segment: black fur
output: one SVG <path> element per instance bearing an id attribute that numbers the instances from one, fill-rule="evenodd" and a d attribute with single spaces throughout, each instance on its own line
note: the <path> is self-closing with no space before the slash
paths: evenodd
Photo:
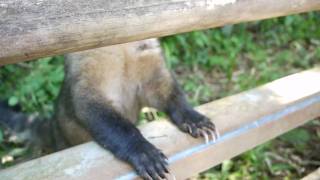
<path id="1" fill-rule="evenodd" d="M 15 137 L 14 143 L 22 144 L 31 149 L 31 156 L 26 158 L 26 160 L 40 156 L 42 153 L 44 154 L 55 151 L 55 145 L 54 138 L 52 132 L 53 128 L 52 121 L 37 117 L 26 114 L 21 111 L 20 105 L 13 106 L 9 106 L 6 100 L 0 101 L 0 124 L 1 128 L 5 131 L 7 140 L 11 137 Z"/>
<path id="2" fill-rule="evenodd" d="M 159 179 L 159 176 L 163 179 L 168 171 L 166 167 L 167 165 L 166 157 L 154 146 L 145 139 L 137 128 L 128 120 L 124 118 L 119 114 L 111 109 L 103 105 L 96 103 L 91 103 L 88 107 L 85 118 L 91 118 L 85 122 L 89 122 L 88 127 L 87 127 L 95 141 L 103 147 L 109 150 L 118 158 L 125 161 L 129 162 L 141 176 L 145 179 L 149 179 L 149 175 L 153 179 Z"/>
<path id="3" fill-rule="evenodd" d="M 20 112 L 19 111 L 20 108 L 17 106 L 10 107 L 7 103 L 8 102 L 3 100 L 1 101 L 0 102 L 0 125 L 4 128 L 11 129 L 9 130 L 17 133 L 25 130 L 31 126 L 31 124 L 27 123 L 28 117 L 28 116 Z"/>
<path id="4" fill-rule="evenodd" d="M 203 130 L 210 134 L 210 131 L 215 131 L 215 127 L 214 125 L 210 120 L 210 119 L 194 110 L 187 102 L 185 98 L 184 94 L 178 85 L 176 81 L 174 81 L 174 84 L 173 89 L 168 99 L 164 108 L 164 110 L 170 118 L 170 119 L 178 128 L 184 132 L 191 134 L 193 137 L 197 137 L 201 136 L 201 134 L 200 130 Z"/>
<path id="5" fill-rule="evenodd" d="M 86 110 L 78 117 L 79 119 L 84 118 L 82 122 L 88 122 L 87 127 L 95 141 L 103 147 L 111 151 L 118 158 L 128 162 L 133 166 L 139 175 L 145 179 L 155 179 L 164 178 L 166 173 L 168 172 L 167 167 L 167 159 L 163 153 L 145 139 L 134 125 L 128 120 L 123 117 L 107 105 L 100 104 L 97 102 L 92 102 L 90 105 L 88 102 Z M 191 107 L 187 102 L 182 91 L 180 89 L 176 81 L 168 99 L 162 99 L 161 103 L 163 107 L 161 109 L 165 111 L 169 116 L 172 122 L 178 126 L 183 131 L 189 133 L 194 137 L 198 137 L 201 135 L 200 130 L 213 131 L 215 128 L 208 118 L 200 114 Z"/>

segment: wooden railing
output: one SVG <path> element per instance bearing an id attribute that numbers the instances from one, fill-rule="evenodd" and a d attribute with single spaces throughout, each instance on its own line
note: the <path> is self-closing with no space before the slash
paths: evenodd
<path id="1" fill-rule="evenodd" d="M 224 160 L 231 158 L 241 153 L 273 138 L 298 126 L 303 124 L 312 119 L 320 116 L 320 67 L 314 69 L 289 76 L 275 81 L 255 89 L 215 101 L 196 108 L 201 112 L 213 120 L 221 132 L 221 137 L 217 142 L 213 143 L 205 144 L 203 139 L 195 139 L 180 131 L 168 121 L 162 120 L 151 122 L 139 128 L 143 134 L 149 141 L 162 150 L 169 157 L 171 173 L 178 179 L 185 179 L 218 164 Z M 85 179 L 93 179 L 97 180 L 112 179 L 131 179 L 136 178 L 136 175 L 130 167 L 125 163 L 115 159 L 113 155 L 103 149 L 93 142 L 84 144 L 37 159 L 0 171 L 0 175 L 1 179 L 12 180 L 30 180 Z"/>
<path id="2" fill-rule="evenodd" d="M 56 0 L 0 0 L 0 65 L 38 58 L 104 46 L 149 38 L 170 35 L 188 31 L 204 29 L 230 24 L 287 15 L 297 13 L 311 11 L 320 9 L 320 0 L 135 0 L 68 0 L 64 1 Z"/>

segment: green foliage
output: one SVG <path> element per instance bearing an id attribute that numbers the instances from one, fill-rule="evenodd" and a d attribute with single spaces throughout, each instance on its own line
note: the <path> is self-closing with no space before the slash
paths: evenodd
<path id="1" fill-rule="evenodd" d="M 38 112 L 48 117 L 52 113 L 53 109 L 53 102 L 57 95 L 59 91 L 61 82 L 62 82 L 64 75 L 62 63 L 63 63 L 63 58 L 60 56 L 50 58 L 43 58 L 36 61 L 32 61 L 15 65 L 9 65 L 5 66 L 0 69 L 0 91 L 2 99 L 8 99 L 9 105 L 13 106 L 19 103 L 22 107 L 24 112 Z"/>
<path id="2" fill-rule="evenodd" d="M 166 37 L 162 39 L 162 45 L 165 50 L 165 55 L 167 60 L 168 66 L 176 71 L 179 80 L 188 96 L 189 101 L 196 105 L 231 94 L 261 85 L 289 74 L 303 70 L 320 63 L 320 13 L 309 13 L 302 15 L 296 15 L 256 22 L 227 26 L 222 28 L 195 32 L 174 36 Z M 315 147 L 309 144 L 312 138 L 319 142 L 320 133 L 311 135 L 307 129 L 296 129 L 286 134 L 273 143 L 267 143 L 245 153 L 239 157 L 232 160 L 224 161 L 221 166 L 212 169 L 200 175 L 198 179 L 270 179 L 270 177 L 281 177 L 284 179 L 290 179 L 301 175 L 300 169 L 304 169 L 306 165 L 293 162 L 295 158 L 301 156 L 306 158 L 307 154 L 302 152 Z M 278 154 L 279 149 L 283 149 L 283 146 L 288 146 L 298 153 L 289 152 L 282 152 Z M 203 89 L 208 89 L 208 92 L 202 92 Z"/>
<path id="3" fill-rule="evenodd" d="M 3 141 L 3 139 L 4 139 L 2 130 L 0 128 L 0 145 Z"/>
<path id="4" fill-rule="evenodd" d="M 311 137 L 310 133 L 307 130 L 303 129 L 296 129 L 287 133 L 282 136 L 281 135 L 281 139 L 288 142 L 294 146 L 295 146 L 296 150 L 303 151 L 308 142 L 310 141 Z"/>
<path id="5" fill-rule="evenodd" d="M 252 150 L 245 153 L 239 157 L 232 160 L 225 160 L 220 166 L 213 168 L 205 173 L 200 175 L 200 179 L 224 180 L 249 179 L 268 179 L 268 167 L 265 161 L 266 157 L 265 153 L 270 149 L 270 143 L 265 143 Z"/>

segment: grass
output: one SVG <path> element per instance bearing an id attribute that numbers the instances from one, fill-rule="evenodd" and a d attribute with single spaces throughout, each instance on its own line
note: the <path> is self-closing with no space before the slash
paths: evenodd
<path id="1" fill-rule="evenodd" d="M 195 104 L 203 103 L 221 97 L 252 88 L 292 73 L 311 67 L 318 62 L 320 58 L 320 29 L 319 27 L 320 17 L 319 13 L 310 13 L 303 15 L 297 15 L 261 21 L 228 26 L 219 29 L 200 31 L 162 38 L 162 44 L 165 51 L 168 66 L 174 69 L 183 85 L 184 89 L 189 93 L 190 100 Z M 193 93 L 199 91 L 199 93 Z"/>
<path id="2" fill-rule="evenodd" d="M 188 99 L 194 106 L 217 99 L 255 87 L 279 78 L 320 64 L 320 12 L 314 12 L 301 15 L 297 15 L 235 25 L 230 25 L 220 28 L 193 32 L 162 38 L 161 40 L 168 66 L 176 73 L 178 80 L 187 94 Z M 315 120 L 276 139 L 261 145 L 235 158 L 225 161 L 220 165 L 200 174 L 195 179 L 295 179 L 303 176 L 320 165 L 320 159 L 315 152 L 320 152 L 320 124 L 319 120 Z M 8 65 L 0 68 L 0 88 L 1 98 L 9 100 L 9 105 L 21 104 L 24 112 L 33 114 L 35 113 L 45 117 L 50 117 L 53 112 L 53 103 L 58 93 L 60 85 L 63 79 L 63 59 L 61 55 L 36 61 L 21 63 L 14 65 Z M 4 157 L 17 148 L 15 145 L 8 145 L 5 140 L 4 133 L 0 130 L 0 157 Z M 19 157 L 24 155 L 19 153 Z"/>

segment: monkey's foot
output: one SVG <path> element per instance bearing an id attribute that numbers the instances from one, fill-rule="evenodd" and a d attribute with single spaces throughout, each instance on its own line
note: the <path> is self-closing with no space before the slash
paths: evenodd
<path id="1" fill-rule="evenodd" d="M 192 109 L 182 113 L 175 113 L 171 118 L 174 123 L 183 131 L 188 133 L 192 136 L 196 138 L 200 136 L 204 137 L 207 144 L 210 140 L 209 137 L 211 137 L 214 142 L 220 137 L 219 133 L 215 126 L 210 120 L 210 119 L 203 115 Z"/>
<path id="2" fill-rule="evenodd" d="M 167 166 L 168 166 L 167 157 L 159 150 L 147 141 L 143 141 L 143 142 L 135 144 L 135 148 L 131 149 L 129 154 L 128 161 L 132 164 L 136 171 L 143 179 L 148 180 L 152 179 L 153 180 L 163 179 L 166 178 L 166 173 L 169 173 Z"/>

